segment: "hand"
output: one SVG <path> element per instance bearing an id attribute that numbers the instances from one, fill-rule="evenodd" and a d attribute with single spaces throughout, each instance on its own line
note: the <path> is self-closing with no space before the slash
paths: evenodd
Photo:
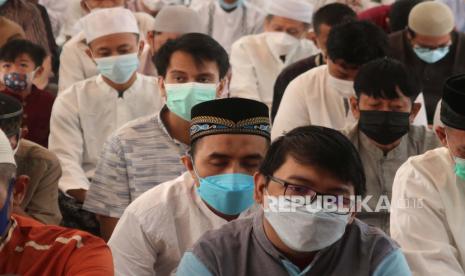
<path id="1" fill-rule="evenodd" d="M 66 193 L 72 197 L 77 201 L 80 203 L 83 203 L 85 199 L 87 190 L 81 189 L 73 189 L 71 190 L 67 190 L 67 192 Z"/>

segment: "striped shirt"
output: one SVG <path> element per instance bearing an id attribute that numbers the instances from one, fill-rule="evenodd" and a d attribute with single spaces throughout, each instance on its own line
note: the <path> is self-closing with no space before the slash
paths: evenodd
<path id="1" fill-rule="evenodd" d="M 111 253 L 104 241 L 99 238 L 82 231 L 55 226 L 44 225 L 30 218 L 13 215 L 11 218 L 11 226 L 4 240 L 0 245 L 0 274 L 27 275 L 79 275 L 83 276 L 104 275 L 113 275 L 113 265 Z"/>
<path id="2" fill-rule="evenodd" d="M 101 215 L 118 218 L 122 215 L 127 206 L 144 192 L 161 183 L 177 178 L 185 171 L 180 159 L 182 155 L 186 153 L 187 146 L 171 138 L 158 114 L 148 117 L 144 117 L 130 122 L 121 128 L 106 142 L 95 174 L 87 194 L 83 209 Z"/>

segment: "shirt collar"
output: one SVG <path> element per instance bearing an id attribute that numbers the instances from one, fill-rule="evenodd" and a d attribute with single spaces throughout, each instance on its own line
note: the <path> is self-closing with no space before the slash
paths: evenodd
<path id="1" fill-rule="evenodd" d="M 101 74 L 98 74 L 95 81 L 96 81 L 97 86 L 101 92 L 105 93 L 110 93 L 115 95 L 117 98 L 119 94 L 117 90 L 108 85 L 104 80 Z M 141 76 L 137 73 L 136 74 L 136 79 L 134 82 L 124 93 L 123 99 L 124 99 L 126 95 L 132 94 L 139 90 L 143 89 L 142 86 Z"/>
<path id="2" fill-rule="evenodd" d="M 378 160 L 385 159 L 396 159 L 403 158 L 407 159 L 408 155 L 407 149 L 408 143 L 408 136 L 410 131 L 402 137 L 399 145 L 390 151 L 386 154 L 379 148 L 375 145 L 373 143 L 361 130 L 357 130 L 358 136 L 358 142 L 359 146 L 364 148 L 373 156 Z M 358 129 L 358 124 L 356 126 Z"/>
<path id="3" fill-rule="evenodd" d="M 162 114 L 167 112 L 169 111 L 166 105 L 164 105 L 158 114 L 156 120 L 158 125 L 163 132 L 164 133 L 177 145 L 181 147 L 183 150 L 188 151 L 186 150 L 190 147 L 189 146 L 179 141 L 170 135 L 162 118 Z"/>

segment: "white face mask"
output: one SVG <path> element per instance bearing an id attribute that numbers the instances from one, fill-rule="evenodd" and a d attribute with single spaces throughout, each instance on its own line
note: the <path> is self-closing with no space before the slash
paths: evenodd
<path id="1" fill-rule="evenodd" d="M 278 210 L 289 210 L 290 207 L 282 206 L 281 203 L 287 202 L 268 195 L 265 198 L 265 217 L 283 242 L 287 246 L 292 249 L 299 252 L 311 252 L 320 250 L 333 244 L 343 236 L 350 217 L 350 213 L 345 215 L 330 213 L 316 207 L 310 208 L 305 208 L 308 206 L 301 206 L 296 208 L 295 212 L 276 212 L 272 211 L 268 208 L 269 202 L 279 202 Z"/>
<path id="2" fill-rule="evenodd" d="M 345 98 L 349 98 L 353 96 L 355 96 L 354 83 L 353 81 L 350 81 L 338 79 L 332 76 L 328 70 L 328 85 L 337 92 L 343 97 Z"/>
<path id="3" fill-rule="evenodd" d="M 279 57 L 281 56 L 285 56 L 289 54 L 295 50 L 299 45 L 300 44 L 300 40 L 290 35 L 285 32 L 269 32 L 267 33 L 266 34 L 266 40 L 268 45 L 273 53 Z"/>

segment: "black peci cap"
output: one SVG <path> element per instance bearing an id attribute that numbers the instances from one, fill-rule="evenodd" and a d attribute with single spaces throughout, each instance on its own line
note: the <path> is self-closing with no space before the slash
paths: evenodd
<path id="1" fill-rule="evenodd" d="M 440 117 L 442 122 L 447 126 L 458 129 L 465 130 L 465 74 L 450 77 L 445 83 L 443 90 L 443 94 L 441 106 L 441 110 Z"/>

